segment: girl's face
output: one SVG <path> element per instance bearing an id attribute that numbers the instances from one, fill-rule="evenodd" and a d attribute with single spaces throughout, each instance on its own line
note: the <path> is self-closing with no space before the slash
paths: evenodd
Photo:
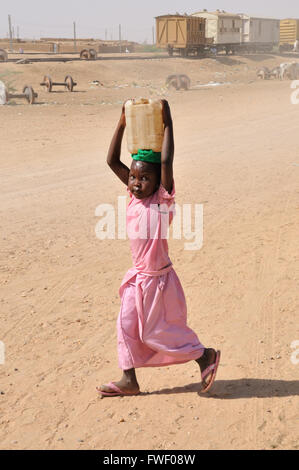
<path id="1" fill-rule="evenodd" d="M 128 187 L 131 192 L 138 199 L 143 199 L 151 195 L 158 189 L 159 185 L 159 180 L 158 173 L 153 166 L 154 165 L 146 162 L 133 160 L 130 170 L 129 176 Z"/>

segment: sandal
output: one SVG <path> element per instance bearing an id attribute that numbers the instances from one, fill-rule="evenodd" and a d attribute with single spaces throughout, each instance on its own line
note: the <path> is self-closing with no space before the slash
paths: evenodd
<path id="1" fill-rule="evenodd" d="M 108 383 L 110 384 L 105 384 L 106 387 L 108 387 L 114 391 L 112 392 L 107 392 L 102 390 L 97 387 L 97 391 L 103 396 L 111 396 L 109 397 L 118 396 L 132 396 L 137 395 L 141 392 L 140 391 L 136 392 L 127 392 L 122 390 L 118 387 L 112 382 Z"/>
<path id="2" fill-rule="evenodd" d="M 201 393 L 206 393 L 212 386 L 215 380 L 216 375 L 220 360 L 220 356 L 221 354 L 219 350 L 216 353 L 216 358 L 214 363 L 206 368 L 202 373 L 201 375 L 203 386 Z M 209 382 L 207 384 L 205 380 L 204 379 L 211 373 L 211 377 Z"/>

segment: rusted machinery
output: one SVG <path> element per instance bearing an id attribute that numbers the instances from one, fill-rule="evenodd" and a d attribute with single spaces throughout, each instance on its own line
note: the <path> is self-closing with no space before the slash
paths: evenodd
<path id="1" fill-rule="evenodd" d="M 65 87 L 68 91 L 72 92 L 74 88 L 77 84 L 70 75 L 66 75 L 64 82 L 53 82 L 50 76 L 49 75 L 45 75 L 43 79 L 43 82 L 40 83 L 41 86 L 45 86 L 47 92 L 51 92 L 53 86 L 61 86 Z"/>
<path id="2" fill-rule="evenodd" d="M 10 99 L 25 99 L 28 103 L 29 104 L 34 104 L 35 100 L 38 96 L 38 94 L 34 92 L 32 86 L 25 85 L 23 88 L 23 93 L 18 94 L 14 93 L 10 93 L 6 88 L 2 81 L 1 83 L 0 81 L 0 104 L 4 104 L 8 103 Z"/>

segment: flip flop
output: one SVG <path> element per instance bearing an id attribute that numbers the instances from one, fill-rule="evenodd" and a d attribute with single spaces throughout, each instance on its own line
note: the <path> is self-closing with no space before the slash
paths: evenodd
<path id="1" fill-rule="evenodd" d="M 218 350 L 216 353 L 216 359 L 214 363 L 206 368 L 202 373 L 201 376 L 203 382 L 206 383 L 204 380 L 210 373 L 211 375 L 211 376 L 210 380 L 206 386 L 207 387 L 202 388 L 201 393 L 206 393 L 212 386 L 215 380 L 216 375 L 217 371 L 219 365 L 221 352 Z"/>
<path id="2" fill-rule="evenodd" d="M 123 391 L 114 384 L 116 383 L 110 382 L 109 384 L 105 384 L 106 387 L 108 387 L 114 391 L 112 392 L 101 391 L 98 387 L 97 390 L 102 396 L 111 396 L 109 397 L 118 396 L 130 396 L 137 395 L 141 392 L 140 391 L 136 393 L 137 392 L 129 392 Z"/>

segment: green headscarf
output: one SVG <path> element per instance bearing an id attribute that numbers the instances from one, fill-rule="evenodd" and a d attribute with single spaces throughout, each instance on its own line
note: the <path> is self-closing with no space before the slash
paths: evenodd
<path id="1" fill-rule="evenodd" d="M 134 160 L 147 162 L 154 163 L 161 163 L 161 152 L 154 152 L 153 150 L 149 149 L 138 149 L 138 153 L 136 154 L 132 154 L 132 157 Z"/>

